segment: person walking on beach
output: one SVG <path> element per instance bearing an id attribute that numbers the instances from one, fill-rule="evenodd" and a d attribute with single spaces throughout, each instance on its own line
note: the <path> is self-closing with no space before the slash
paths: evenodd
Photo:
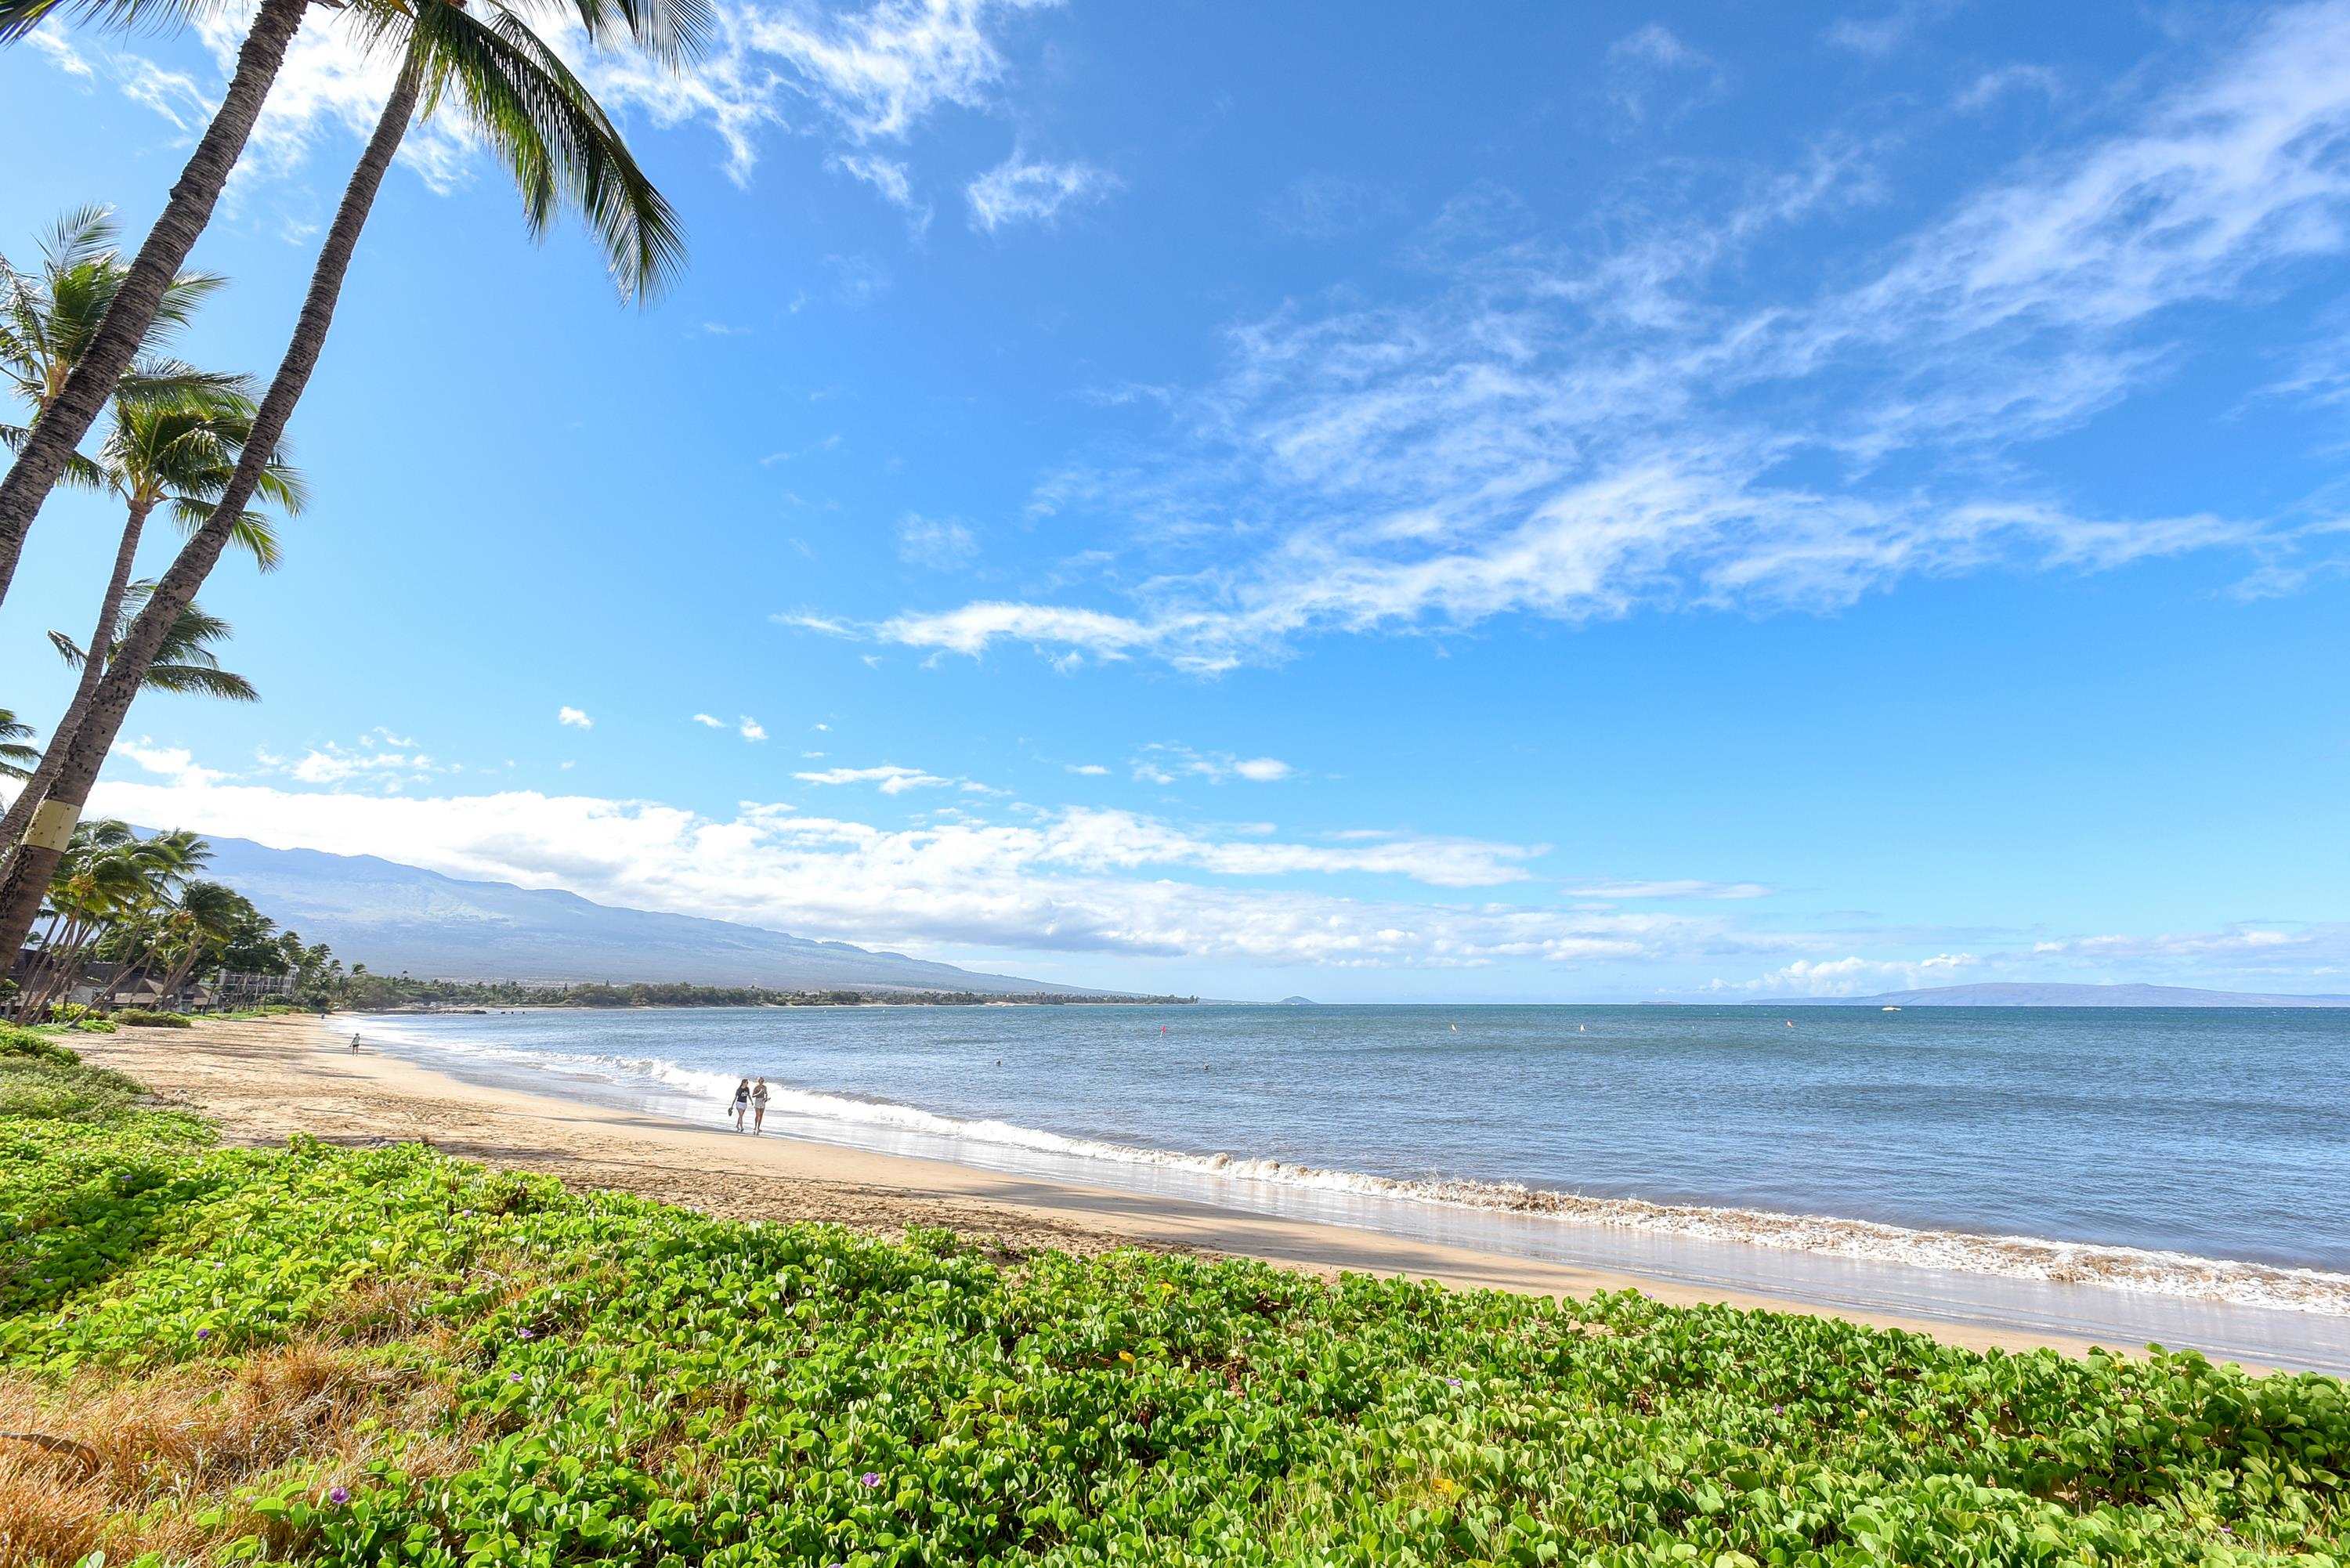
<path id="1" fill-rule="evenodd" d="M 349 1047 L 349 1054 L 358 1054 L 360 1047 L 360 1034 L 356 1031 L 351 1037 Z"/>
<path id="2" fill-rule="evenodd" d="M 752 1091 L 751 1101 L 753 1111 L 753 1136 L 758 1136 L 763 1128 L 764 1119 L 770 1098 L 770 1090 L 765 1079 L 762 1075 Z"/>
<path id="3" fill-rule="evenodd" d="M 750 1080 L 746 1077 L 741 1080 L 732 1100 L 732 1108 L 737 1131 L 742 1133 L 746 1114 L 750 1106 L 752 1096 Z"/>

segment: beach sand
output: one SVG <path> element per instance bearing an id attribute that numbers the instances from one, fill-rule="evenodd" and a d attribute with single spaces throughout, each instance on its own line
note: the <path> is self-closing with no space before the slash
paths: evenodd
<path id="1" fill-rule="evenodd" d="M 577 1187 L 626 1190 L 724 1216 L 832 1222 L 891 1236 L 911 1226 L 941 1226 L 1016 1252 L 1050 1248 L 1088 1254 L 1120 1247 L 1255 1258 L 1323 1275 L 1347 1271 L 1439 1280 L 1450 1285 L 1569 1295 L 1634 1288 L 1666 1303 L 1711 1302 L 1901 1327 L 1973 1349 L 2052 1347 L 2084 1354 L 2088 1344 L 1990 1324 L 1920 1321 L 1866 1313 L 1836 1313 L 1797 1300 L 1721 1291 L 1144 1195 L 768 1136 L 758 1139 L 582 1103 L 461 1082 L 392 1057 L 347 1049 L 348 1036 L 307 1018 L 198 1023 L 192 1031 L 126 1028 L 112 1035 L 77 1036 L 73 1044 L 91 1063 L 121 1070 L 149 1086 L 161 1103 L 207 1116 L 234 1144 L 277 1146 L 297 1132 L 348 1146 L 414 1140 L 494 1167 L 550 1173 Z"/>

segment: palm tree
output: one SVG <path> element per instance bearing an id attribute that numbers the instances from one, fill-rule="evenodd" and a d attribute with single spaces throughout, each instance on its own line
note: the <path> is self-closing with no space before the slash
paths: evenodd
<path id="1" fill-rule="evenodd" d="M 245 677 L 223 670 L 213 646 L 233 636 L 233 627 L 193 603 L 181 612 L 169 637 L 144 675 L 146 689 L 237 701 L 258 701 L 258 692 Z M 84 650 L 64 633 L 52 630 L 47 636 L 68 665 L 82 670 L 89 662 Z M 151 583 L 130 584 L 118 627 L 126 626 L 137 615 L 153 590 Z M 120 645 L 119 639 L 109 645 L 109 660 L 117 656 Z"/>
<path id="2" fill-rule="evenodd" d="M 0 485 L 0 601 L 4 601 L 30 524 L 144 341 L 176 273 L 205 226 L 311 0 L 261 0 L 224 98 L 126 275 L 88 348 L 47 407 Z M 575 15 L 594 45 L 621 34 L 672 67 L 698 47 L 710 16 L 704 0 L 530 0 L 540 12 Z M 209 0 L 0 0 L 0 43 L 13 41 L 60 11 L 107 25 L 135 26 L 182 21 L 208 8 Z M 454 10 L 468 0 L 360 0 L 344 12 L 377 41 L 434 31 L 424 20 L 428 10 Z M 492 140 L 520 168 L 535 154 L 527 109 L 519 119 L 485 119 Z M 537 41 L 505 0 L 480 0 L 503 47 Z"/>
<path id="3" fill-rule="evenodd" d="M 19 722 L 12 710 L 0 709 L 0 776 L 22 781 L 29 779 L 42 754 L 36 749 L 22 742 L 34 732 L 31 726 Z"/>
<path id="4" fill-rule="evenodd" d="M 249 434 L 255 408 L 239 379 L 181 389 L 176 402 L 117 396 L 112 428 L 94 468 L 126 506 L 126 523 L 90 640 L 111 647 L 120 639 L 133 564 L 148 517 L 161 507 L 188 529 L 202 524 L 234 472 L 235 460 Z M 83 660 L 74 654 L 81 673 L 66 711 L 52 733 L 47 759 L 0 820 L 0 868 L 5 868 L 34 813 L 47 795 L 89 707 L 109 660 Z M 265 496 L 293 516 L 307 500 L 302 480 L 279 452 L 264 471 L 260 487 Z M 266 516 L 249 511 L 234 525 L 233 537 L 267 572 L 279 559 L 276 538 Z"/>
<path id="5" fill-rule="evenodd" d="M 566 206 L 580 213 L 601 240 L 623 296 L 643 299 L 664 286 L 682 258 L 674 215 L 585 86 L 503 0 L 479 0 L 481 17 L 447 0 L 404 0 L 411 9 L 395 16 L 355 8 L 349 15 L 368 42 L 400 49 L 401 65 L 390 98 L 347 188 L 321 250 L 293 337 L 260 406 L 234 474 L 209 520 L 184 545 L 101 681 L 81 730 L 62 747 L 67 755 L 0 887 L 0 952 L 28 930 L 47 877 L 158 648 L 215 564 L 251 500 L 322 350 L 347 270 L 377 192 L 411 118 L 452 101 L 506 163 L 522 194 L 526 224 L 536 235 Z M 650 5 L 673 16 L 698 17 L 701 0 L 611 0 L 621 6 Z M 574 0 L 583 16 L 600 10 L 606 0 Z M 0 0 L 0 22 L 7 5 L 36 0 Z"/>
<path id="6" fill-rule="evenodd" d="M 170 899 L 211 855 L 208 844 L 191 834 L 177 831 L 142 840 L 121 821 L 104 819 L 78 826 L 44 901 L 51 921 L 40 942 L 41 958 L 18 1004 L 18 1018 L 36 1022 L 78 982 L 93 947 L 115 927 L 147 919 L 157 907 Z"/>
<path id="7" fill-rule="evenodd" d="M 88 355 L 130 269 L 116 247 L 117 228 L 108 208 L 86 206 L 63 214 L 38 237 L 39 265 L 27 272 L 0 254 L 0 382 L 5 382 L 36 421 L 57 400 L 71 374 Z M 204 375 L 170 359 L 137 358 L 116 380 L 115 396 L 162 401 L 221 388 L 231 379 Z M 197 307 L 226 281 L 216 275 L 182 271 L 168 283 L 148 331 L 143 348 L 158 350 L 188 324 Z M 21 448 L 29 431 L 0 422 L 0 439 L 13 450 Z M 69 460 L 65 477 L 90 477 L 77 456 Z"/>
<path id="8" fill-rule="evenodd" d="M 192 603 L 176 619 L 171 632 L 148 670 L 143 683 L 146 689 L 237 701 L 258 701 L 258 692 L 245 677 L 222 669 L 214 648 L 234 633 L 229 623 Z M 117 624 L 117 636 L 109 642 L 107 655 L 97 661 L 102 666 L 110 663 L 120 648 L 120 632 L 149 600 L 153 585 L 135 582 L 128 587 Z M 87 672 L 90 661 L 84 649 L 65 634 L 53 630 L 48 634 L 52 643 L 68 664 Z M 43 772 L 58 749 L 53 744 L 42 761 Z M 27 784 L 17 805 L 34 794 L 35 783 Z M 52 879 L 59 873 L 54 867 L 48 874 Z M 12 862 L 7 867 L 13 877 L 16 867 Z"/>

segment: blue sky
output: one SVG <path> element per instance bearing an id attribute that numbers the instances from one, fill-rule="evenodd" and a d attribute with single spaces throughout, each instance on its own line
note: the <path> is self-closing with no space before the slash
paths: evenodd
<path id="1" fill-rule="evenodd" d="M 267 701 L 246 711 L 150 696 L 96 804 L 141 821 L 355 853 L 1087 982 L 1246 997 L 1602 999 L 1858 992 L 1983 979 L 2125 980 L 2350 992 L 2350 5 L 1146 7 L 949 0 L 835 7 L 723 0 L 723 47 L 682 79 L 626 59 L 582 61 L 690 225 L 691 272 L 652 309 L 623 310 L 578 234 L 526 241 L 511 192 L 456 130 L 422 128 L 378 208 L 294 440 L 317 495 L 273 576 L 225 565 L 206 594 Z M 0 243 L 13 258 L 64 207 L 110 201 L 137 234 L 170 183 L 235 34 L 126 40 L 70 30 L 0 54 L 0 140 L 43 150 L 0 183 Z M 235 279 L 187 344 L 208 365 L 266 369 L 383 78 L 328 30 L 307 34 L 197 262 Z M 99 504 L 60 498 L 44 514 L 0 623 L 11 706 L 44 723 L 65 694 L 37 634 L 90 615 L 113 524 Z"/>

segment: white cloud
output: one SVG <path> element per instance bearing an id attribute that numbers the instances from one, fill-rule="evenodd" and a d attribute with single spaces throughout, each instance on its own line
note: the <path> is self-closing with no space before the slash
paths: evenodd
<path id="1" fill-rule="evenodd" d="M 934 215 L 931 206 L 916 193 L 908 164 L 901 161 L 873 154 L 849 153 L 836 155 L 830 165 L 875 189 L 884 199 L 906 213 L 910 228 L 918 235 L 927 230 Z"/>
<path id="2" fill-rule="evenodd" d="M 586 730 L 593 728 L 594 722 L 590 716 L 580 709 L 567 704 L 558 709 L 557 721 L 560 725 Z"/>
<path id="3" fill-rule="evenodd" d="M 878 784 L 882 794 L 892 795 L 920 788 L 946 787 L 957 783 L 952 779 L 894 764 L 861 768 L 836 767 L 827 770 L 795 773 L 794 778 L 813 785 L 837 785 L 868 783 Z"/>
<path id="4" fill-rule="evenodd" d="M 869 942 L 979 944 L 1018 950 L 1092 950 L 1359 966 L 1475 967 L 1512 959 L 1567 963 L 1596 958 L 1638 961 L 1686 948 L 1728 953 L 1752 950 L 1744 940 L 1707 920 L 1482 904 L 1417 904 L 1228 884 L 1224 879 L 1362 871 L 1465 888 L 1521 876 L 1518 846 L 1399 839 L 1337 846 L 1236 841 L 1182 832 L 1147 817 L 1106 810 L 1044 813 L 1032 824 L 1004 826 L 957 815 L 896 830 L 753 803 L 720 820 L 655 803 L 525 792 L 428 798 L 297 791 L 182 776 L 169 784 L 103 782 L 93 807 L 131 819 L 338 853 L 370 853 L 454 875 L 565 888 L 608 903 L 693 912 Z M 1170 877 L 1177 870 L 1211 878 L 1205 884 Z"/>
<path id="5" fill-rule="evenodd" d="M 930 518 L 910 511 L 901 517 L 895 529 L 897 556 L 907 564 L 936 570 L 957 570 L 969 566 L 978 556 L 981 545 L 970 526 L 957 518 Z"/>
<path id="6" fill-rule="evenodd" d="M 749 742 L 761 742 L 768 739 L 768 732 L 757 720 L 748 715 L 743 715 L 738 720 L 737 732 L 743 740 Z"/>
<path id="7" fill-rule="evenodd" d="M 1179 401 L 1175 446 L 1048 478 L 1035 509 L 1069 521 L 1094 512 L 1154 556 L 1147 573 L 1114 558 L 1091 578 L 1128 597 L 1118 606 L 987 600 L 825 630 L 974 657 L 997 642 L 1031 645 L 1050 658 L 1155 659 L 1201 674 L 1284 659 L 1308 637 L 1372 633 L 1443 635 L 1511 615 L 1575 623 L 1649 610 L 1829 611 L 1909 578 L 1998 569 L 2089 573 L 2191 551 L 2250 547 L 2274 535 L 2274 518 L 2097 512 L 2036 479 L 2019 453 L 2162 380 L 2183 310 L 2256 299 L 2297 264 L 2341 255 L 2350 236 L 2350 4 L 2330 0 L 2279 12 L 2203 75 L 2143 105 L 2125 129 L 2017 165 L 1898 239 L 1835 270 L 1851 282 L 1756 306 L 1741 260 L 1786 229 L 1858 201 L 1872 188 L 1866 158 L 1832 149 L 1690 216 L 1640 212 L 1633 241 L 1593 254 L 1526 231 L 1524 215 L 1499 192 L 1478 192 L 1430 225 L 1411 256 L 1445 286 L 1417 303 L 1369 306 L 1348 295 L 1233 327 L 1227 373 Z"/>
<path id="8" fill-rule="evenodd" d="M 1154 742 L 1145 745 L 1129 764 L 1139 781 L 1165 785 L 1174 783 L 1180 777 L 1198 777 L 1218 784 L 1234 778 L 1258 783 L 1278 782 L 1295 776 L 1295 770 L 1290 763 L 1272 757 L 1242 758 L 1227 752 L 1201 753 L 1183 744 Z"/>
<path id="9" fill-rule="evenodd" d="M 794 1 L 717 0 L 711 9 L 712 47 L 680 72 L 628 50 L 590 52 L 577 26 L 550 24 L 541 33 L 615 114 L 637 109 L 660 127 L 706 124 L 723 142 L 729 177 L 746 182 L 758 161 L 759 133 L 820 130 L 854 145 L 904 139 L 942 107 L 987 108 L 1008 70 L 1000 38 L 1014 16 L 1055 5 L 1058 0 L 879 0 L 860 8 L 826 10 Z M 249 167 L 265 173 L 289 173 L 326 138 L 360 140 L 370 130 L 391 81 L 392 56 L 361 48 L 346 24 L 323 13 L 308 20 L 287 52 L 248 151 Z M 213 92 L 137 55 L 109 53 L 101 63 L 125 92 L 185 131 L 208 118 Z M 480 163 L 481 146 L 451 115 L 412 127 L 400 154 L 436 192 L 466 184 Z M 224 81 L 251 16 L 246 0 L 200 18 L 198 31 Z M 88 76 L 90 65 L 41 30 L 32 37 L 60 68 Z"/>
<path id="10" fill-rule="evenodd" d="M 1799 960 L 1759 978 L 1742 981 L 1715 981 L 1706 989 L 1718 993 L 1738 992 L 1803 996 L 1852 996 L 1960 982 L 1959 971 L 1980 964 L 1974 954 L 1940 954 L 1915 961 L 1866 960 L 1856 956 L 1824 961 Z"/>
<path id="11" fill-rule="evenodd" d="M 1899 0 L 1889 8 L 1837 19 L 1823 32 L 1823 40 L 1830 45 L 1871 58 L 1882 58 L 1896 52 L 1929 24 L 1954 8 L 1959 0 Z"/>
<path id="12" fill-rule="evenodd" d="M 1120 183 L 1109 171 L 1084 163 L 1024 161 L 1016 151 L 1003 162 L 973 179 L 965 188 L 973 229 L 991 234 L 1006 225 L 1020 223 L 1052 223 L 1069 202 L 1100 200 Z"/>
<path id="13" fill-rule="evenodd" d="M 1991 69 L 1980 75 L 1956 100 L 1958 109 L 1968 111 L 1981 110 L 2013 92 L 2036 92 L 2054 100 L 2062 92 L 2062 79 L 2054 70 L 2043 66 L 2017 63 Z"/>
<path id="14" fill-rule="evenodd" d="M 1678 96 L 1669 119 L 1720 90 L 1726 78 L 1718 62 L 1688 44 L 1663 24 L 1652 22 L 1617 40 L 1607 50 L 1604 63 L 1607 99 L 1626 121 L 1637 124 L 1649 118 L 1656 101 L 1671 87 Z"/>
<path id="15" fill-rule="evenodd" d="M 726 727 L 723 722 L 713 715 L 704 712 L 698 712 L 691 716 L 691 722 L 708 728 L 720 729 Z"/>
<path id="16" fill-rule="evenodd" d="M 92 67 L 55 26 L 37 26 L 23 36 L 23 39 L 36 53 L 47 56 L 54 66 L 70 75 L 87 78 L 95 78 Z"/>
<path id="17" fill-rule="evenodd" d="M 159 746 L 144 736 L 134 742 L 118 742 L 114 753 L 150 773 L 161 775 L 201 788 L 235 776 L 232 774 L 203 768 L 195 763 L 192 753 L 188 748 Z"/>
<path id="18" fill-rule="evenodd" d="M 1106 776 L 1112 771 L 1107 766 L 1096 763 L 1084 763 L 1080 764 L 1066 764 L 1066 772 L 1083 776 Z"/>
<path id="19" fill-rule="evenodd" d="M 280 787 L 200 767 L 183 749 L 140 742 L 136 779 L 110 771 L 92 796 L 92 813 L 283 846 L 379 856 L 456 876 L 567 889 L 608 904 L 701 914 L 860 942 L 1176 956 L 1273 965 L 1446 969 L 1521 964 L 1625 971 L 1645 965 L 1762 971 L 1750 981 L 1713 982 L 1713 995 L 1851 994 L 2033 969 L 2079 977 L 2178 979 L 2184 971 L 2272 977 L 2275 990 L 2329 989 L 2312 981 L 2350 971 L 2350 923 L 2286 927 L 2269 921 L 2205 933 L 2057 939 L 2013 954 L 1816 959 L 1819 951 L 1855 951 L 1846 935 L 1742 928 L 1718 916 L 1447 898 L 1349 898 L 1278 879 L 1378 875 L 1433 888 L 1533 888 L 1529 867 L 1543 846 L 1360 831 L 1314 843 L 1283 842 L 1261 823 L 1190 830 L 1137 813 L 1085 808 L 1024 811 L 1013 826 L 948 811 L 896 829 L 751 802 L 716 818 L 657 802 L 519 790 L 442 796 Z"/>
<path id="20" fill-rule="evenodd" d="M 1767 897 L 1773 891 L 1769 886 L 1752 882 L 1722 882 L 1687 878 L 1671 879 L 1607 881 L 1568 886 L 1563 890 L 1572 896 L 1613 900 L 1703 898 L 1708 899 L 1748 899 Z"/>

